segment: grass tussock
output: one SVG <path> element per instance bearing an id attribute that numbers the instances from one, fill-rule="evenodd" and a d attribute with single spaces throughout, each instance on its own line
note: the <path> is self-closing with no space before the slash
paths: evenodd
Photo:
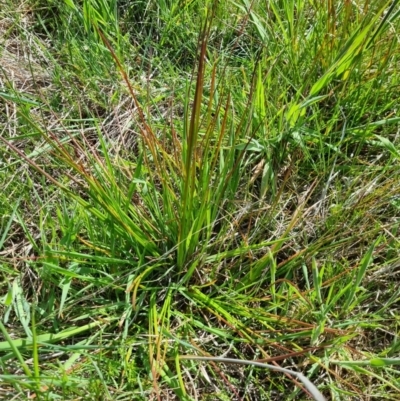
<path id="1" fill-rule="evenodd" d="M 0 399 L 161 400 L 349 400 L 396 399 L 400 397 L 398 314 L 400 182 L 399 121 L 399 2 L 395 0 L 248 2 L 121 0 L 94 0 L 55 2 L 6 0 L 0 11 L 0 322 Z"/>

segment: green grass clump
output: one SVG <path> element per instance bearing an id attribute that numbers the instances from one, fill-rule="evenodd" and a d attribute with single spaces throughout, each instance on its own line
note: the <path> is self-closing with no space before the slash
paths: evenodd
<path id="1" fill-rule="evenodd" d="M 6 0 L 0 12 L 0 188 L 0 382 L 0 399 L 167 400 L 249 400 L 396 399 L 400 397 L 398 311 L 400 154 L 399 145 L 399 1 L 268 1 L 114 1 L 94 0 L 54 2 Z"/>

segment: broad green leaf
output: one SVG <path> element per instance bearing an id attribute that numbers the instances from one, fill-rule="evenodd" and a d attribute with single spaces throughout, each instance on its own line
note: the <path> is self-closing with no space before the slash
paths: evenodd
<path id="1" fill-rule="evenodd" d="M 24 329 L 26 334 L 28 338 L 32 338 L 32 333 L 30 327 L 30 305 L 27 301 L 24 295 L 24 292 L 21 286 L 19 278 L 16 278 L 13 283 L 13 303 L 15 312 Z"/>
<path id="2" fill-rule="evenodd" d="M 72 279 L 71 277 L 64 277 L 61 282 L 60 285 L 60 286 L 62 290 L 61 296 L 59 310 L 58 315 L 59 319 L 62 315 L 62 313 L 68 294 L 69 290 L 71 285 Z"/>
<path id="3" fill-rule="evenodd" d="M 392 155 L 393 156 L 398 159 L 400 158 L 400 152 L 392 142 L 386 138 L 376 134 L 374 136 L 379 140 L 375 142 L 383 147 L 391 153 Z"/>
<path id="4" fill-rule="evenodd" d="M 96 327 L 101 327 L 101 323 L 105 323 L 100 321 L 97 321 L 90 323 L 83 326 L 71 327 L 62 331 L 58 333 L 52 334 L 45 334 L 37 335 L 36 341 L 39 345 L 42 343 L 55 343 L 74 336 L 82 333 Z M 20 338 L 18 339 L 12 339 L 9 343 L 9 341 L 0 342 L 0 352 L 9 351 L 13 348 L 11 347 L 22 348 L 27 348 L 32 347 L 33 343 L 32 338 Z"/>
<path id="5" fill-rule="evenodd" d="M 18 104 L 22 104 L 21 103 L 32 106 L 40 106 L 40 103 L 23 96 L 18 95 L 20 94 L 15 94 L 15 95 L 3 92 L 0 92 L 0 98 L 14 102 Z"/>

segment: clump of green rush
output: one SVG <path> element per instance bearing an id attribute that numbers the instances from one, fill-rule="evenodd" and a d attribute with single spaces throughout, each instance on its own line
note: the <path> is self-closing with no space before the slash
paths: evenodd
<path id="1" fill-rule="evenodd" d="M 400 398 L 400 312 L 400 116 L 400 2 L 396 0 L 281 1 L 151 0 L 2 0 L 0 22 L 0 400 L 184 400 L 392 400 Z"/>

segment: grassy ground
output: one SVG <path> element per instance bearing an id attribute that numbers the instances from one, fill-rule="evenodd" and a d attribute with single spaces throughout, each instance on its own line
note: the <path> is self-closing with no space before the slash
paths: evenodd
<path id="1" fill-rule="evenodd" d="M 400 91 L 399 0 L 306 1 L 114 0 L 3 0 L 0 12 L 0 400 L 309 400 L 323 396 L 328 400 L 400 400 L 399 276 L 400 272 L 400 200 L 399 95 Z M 274 371 L 282 367 L 296 373 Z M 216 357 L 235 359 L 236 364 Z"/>

